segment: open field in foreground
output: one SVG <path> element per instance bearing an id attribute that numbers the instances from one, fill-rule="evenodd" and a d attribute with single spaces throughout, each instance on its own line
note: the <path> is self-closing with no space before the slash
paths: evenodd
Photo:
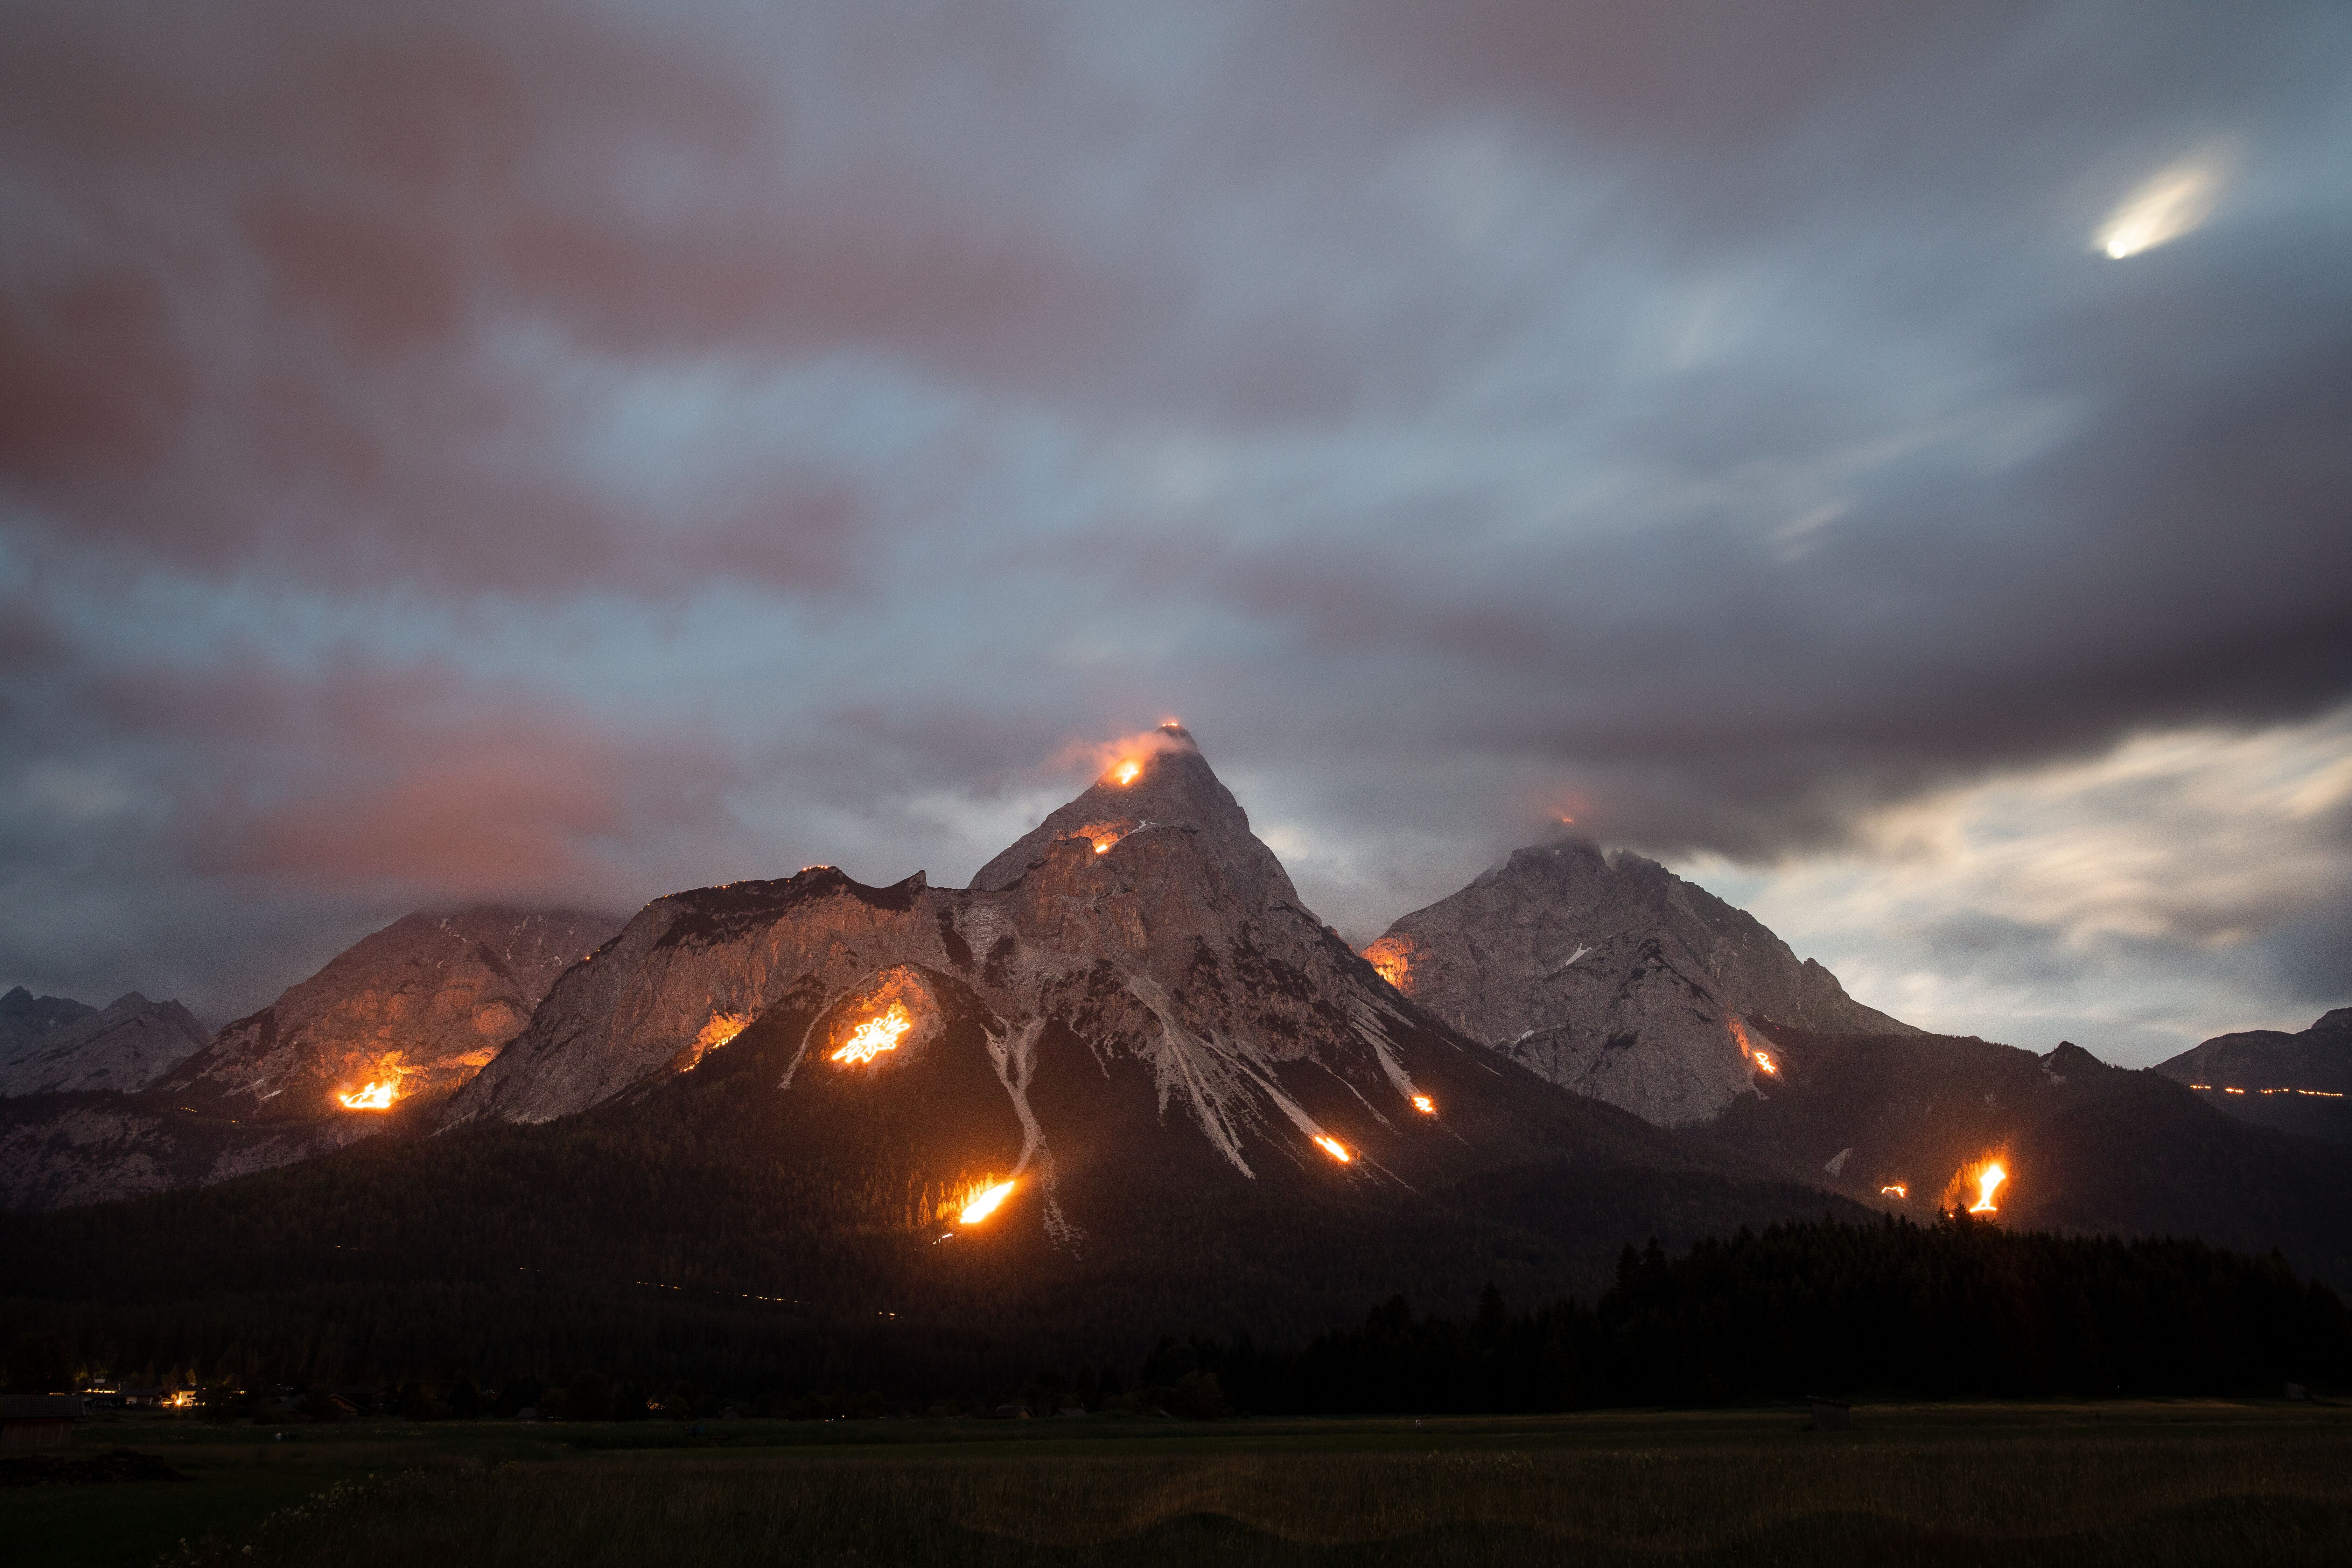
<path id="1" fill-rule="evenodd" d="M 2352 1410 L 2278 1404 L 2185 1403 L 1878 1406 L 1857 1409 L 1854 1432 L 1814 1433 L 1790 1409 L 1434 1420 L 1239 1421 L 1203 1425 L 1153 1421 L 715 1423 L 698 1438 L 678 1426 L 387 1423 L 274 1430 L 158 1420 L 90 1424 L 77 1436 L 83 1452 L 123 1445 L 163 1456 L 191 1480 L 0 1489 L 0 1529 L 11 1564 L 211 1562 L 268 1564 L 1431 1564 L 1808 1563 L 2129 1564 L 2321 1563 L 2352 1561 Z"/>

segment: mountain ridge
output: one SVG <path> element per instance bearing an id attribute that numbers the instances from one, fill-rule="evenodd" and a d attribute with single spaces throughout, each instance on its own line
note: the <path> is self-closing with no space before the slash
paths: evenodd
<path id="1" fill-rule="evenodd" d="M 1605 852 L 1590 839 L 1565 838 L 1517 849 L 1454 894 L 1398 919 L 1364 952 L 1394 985 L 1465 1034 L 1561 1084 L 1621 1106 L 1663 1126 L 1685 1126 L 1713 1118 L 1769 1072 L 1755 1060 L 1744 1031 L 1747 1019 L 1762 1016 L 1801 1028 L 1902 1035 L 1912 1026 L 1852 1000 L 1827 968 L 1796 954 L 1755 918 L 1632 851 Z"/>

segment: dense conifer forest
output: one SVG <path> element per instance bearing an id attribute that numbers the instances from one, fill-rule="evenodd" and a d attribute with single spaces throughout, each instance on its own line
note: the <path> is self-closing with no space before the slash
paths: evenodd
<path id="1" fill-rule="evenodd" d="M 1283 1346 L 1250 1337 L 1165 1336 L 1139 1357 L 1073 1364 L 1052 1331 L 868 1321 L 675 1288 L 596 1289 L 584 1278 L 404 1287 L 344 1279 L 160 1305 L 7 1299 L 10 1385 L 26 1391 L 100 1370 L 137 1380 L 180 1376 L 212 1385 L 217 1410 L 274 1412 L 267 1389 L 308 1391 L 312 1414 L 333 1414 L 331 1400 L 430 1417 L 508 1413 L 527 1406 L 581 1416 L 745 1413 L 839 1415 L 1001 1405 L 1162 1410 L 1179 1415 L 1548 1411 L 1623 1405 L 1702 1405 L 1812 1394 L 1904 1397 L 2274 1394 L 2289 1381 L 2326 1389 L 2352 1384 L 2352 1315 L 2326 1286 L 2300 1279 L 2281 1259 L 2232 1254 L 2197 1242 L 2022 1235 L 1957 1214 L 1923 1226 L 1897 1220 L 1784 1224 L 1700 1242 L 1677 1258 L 1654 1242 L 1622 1251 L 1614 1283 L 1590 1303 L 1571 1298 L 1517 1310 L 1490 1284 L 1470 1315 L 1420 1314 L 1400 1295 L 1349 1327 Z"/>

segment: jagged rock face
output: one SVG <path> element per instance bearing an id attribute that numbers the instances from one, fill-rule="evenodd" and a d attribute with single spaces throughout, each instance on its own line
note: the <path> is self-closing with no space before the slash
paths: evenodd
<path id="1" fill-rule="evenodd" d="M 613 934 L 618 921 L 593 914 L 476 909 L 452 914 L 411 914 L 355 944 L 261 1011 L 226 1026 L 205 1050 L 168 1079 L 162 1088 L 209 1112 L 245 1120 L 290 1121 L 345 1113 L 337 1096 L 390 1083 L 395 1101 L 446 1094 L 470 1079 L 520 1032 L 560 973 Z"/>
<path id="2" fill-rule="evenodd" d="M 2323 1015 L 2309 1029 L 2296 1033 L 2267 1030 L 2246 1031 L 2216 1037 L 2158 1065 L 2155 1070 L 2179 1081 L 2233 1086 L 2248 1090 L 2303 1089 L 2338 1092 L 2352 1090 L 2352 1008 L 2339 1008 Z"/>
<path id="3" fill-rule="evenodd" d="M 95 1015 L 98 1009 L 77 1000 L 50 996 L 36 996 L 21 984 L 0 995 L 0 1062 L 5 1062 L 17 1048 L 55 1029 Z"/>
<path id="4" fill-rule="evenodd" d="M 134 991 L 98 1011 L 41 1035 L 13 1051 L 0 1065 L 0 1095 L 14 1096 L 96 1090 L 135 1092 L 150 1086 L 208 1044 L 208 1033 L 186 1008 L 175 1001 L 153 1003 Z"/>
<path id="5" fill-rule="evenodd" d="M 1739 1021 L 1753 1016 L 1822 1033 L 1909 1034 L 1911 1027 L 1853 1001 L 1825 967 L 1797 956 L 1758 921 L 1638 855 L 1570 841 L 1523 848 L 1450 898 L 1398 920 L 1365 953 L 1388 981 L 1441 1019 L 1558 1083 L 1620 1106 L 1664 1127 L 1702 1121 L 1755 1086 L 1761 1073 Z"/>
<path id="6" fill-rule="evenodd" d="M 1115 768 L 982 870 L 970 889 L 932 889 L 920 873 L 889 888 L 867 888 L 826 867 L 786 879 L 701 889 L 655 900 L 610 944 L 559 981 L 526 1033 L 451 1102 L 449 1121 L 546 1121 L 694 1067 L 766 1018 L 811 1018 L 783 1047 L 782 1091 L 835 1094 L 859 1078 L 913 1072 L 926 1058 L 985 1043 L 983 1081 L 992 1078 L 1020 1131 L 1015 1171 L 1040 1163 L 1050 1179 L 1055 1140 L 1074 1128 L 1030 1103 L 1042 1041 L 1066 1043 L 1080 1067 L 1055 1081 L 1131 1085 L 1165 1126 L 1189 1122 L 1236 1180 L 1332 1159 L 1313 1140 L 1332 1137 L 1369 1177 L 1377 1162 L 1355 1157 L 1368 1142 L 1442 1135 L 1436 1119 L 1412 1105 L 1420 1071 L 1486 1073 L 1469 1046 L 1436 1029 L 1297 901 L 1287 877 L 1183 731 L 1171 727 L 1128 780 Z M 859 1023 L 886 1016 L 893 1002 L 910 1008 L 909 1030 L 872 1058 L 845 1062 L 836 1056 Z M 924 1027 L 932 1016 L 972 1028 L 932 1045 Z"/>
<path id="7" fill-rule="evenodd" d="M 39 1210 L 137 1197 L 181 1187 L 207 1184 L 313 1158 L 382 1130 L 382 1121 L 355 1119 L 248 1127 L 188 1115 L 148 1097 L 76 1093 L 0 1103 L 0 1208 Z"/>

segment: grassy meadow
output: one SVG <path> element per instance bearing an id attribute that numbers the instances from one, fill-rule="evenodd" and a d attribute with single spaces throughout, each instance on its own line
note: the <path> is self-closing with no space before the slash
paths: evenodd
<path id="1" fill-rule="evenodd" d="M 1864 1406 L 1853 1432 L 1811 1432 L 1795 1408 L 1528 1417 L 1181 1423 L 1166 1420 L 718 1422 L 704 1426 L 392 1422 L 277 1429 L 152 1418 L 92 1422 L 77 1434 L 81 1452 L 123 1446 L 165 1457 L 189 1480 L 0 1489 L 0 1532 L 12 1565 L 195 1563 L 342 1565 L 862 1563 L 1176 1565 L 1872 1563 L 2131 1564 L 2341 1563 L 2352 1556 L 2352 1410 L 2257 1402 Z"/>

